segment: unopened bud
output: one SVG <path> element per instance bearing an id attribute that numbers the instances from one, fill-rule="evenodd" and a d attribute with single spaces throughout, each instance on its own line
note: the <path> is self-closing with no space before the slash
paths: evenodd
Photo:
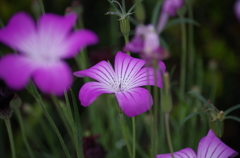
<path id="1" fill-rule="evenodd" d="M 12 116 L 12 112 L 13 112 L 10 106 L 10 102 L 12 99 L 14 95 L 14 92 L 7 87 L 5 86 L 0 86 L 0 118 L 3 119 L 8 119 Z"/>
<path id="2" fill-rule="evenodd" d="M 122 33 L 124 36 L 128 36 L 130 32 L 130 26 L 129 19 L 127 18 L 123 18 L 125 19 L 120 19 L 120 29 Z"/>
<path id="3" fill-rule="evenodd" d="M 145 14 L 145 10 L 143 4 L 139 1 L 141 0 L 135 0 L 136 5 L 135 10 L 135 16 L 138 21 L 142 23 L 144 23 L 146 17 Z"/>
<path id="4" fill-rule="evenodd" d="M 170 86 L 169 73 L 167 72 L 163 74 L 163 90 L 161 92 L 161 105 L 162 109 L 164 112 L 165 113 L 169 113 L 172 109 L 172 100 Z"/>

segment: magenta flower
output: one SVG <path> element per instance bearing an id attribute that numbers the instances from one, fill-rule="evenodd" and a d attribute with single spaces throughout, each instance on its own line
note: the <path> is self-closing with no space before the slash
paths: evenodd
<path id="1" fill-rule="evenodd" d="M 177 158 L 223 158 L 234 157 L 238 155 L 238 153 L 229 147 L 225 144 L 217 137 L 216 136 L 214 132 L 210 129 L 207 135 L 200 140 L 198 147 L 198 152 L 196 156 L 196 153 L 190 148 L 186 148 L 181 150 L 174 153 L 174 157 Z M 171 154 L 170 153 L 168 154 L 161 154 L 156 156 L 156 158 L 172 158 Z"/>
<path id="2" fill-rule="evenodd" d="M 124 50 L 125 51 L 129 51 L 135 53 L 139 52 L 142 58 L 148 61 L 150 61 L 153 59 L 162 60 L 168 57 L 168 52 L 163 49 L 160 45 L 160 43 L 157 32 L 155 30 L 154 26 L 150 24 L 148 25 L 140 25 L 136 28 L 135 33 L 135 35 L 131 41 L 125 45 Z"/>
<path id="3" fill-rule="evenodd" d="M 145 61 L 141 59 L 137 59 L 130 56 L 121 52 L 118 52 L 115 59 L 114 69 L 107 61 L 102 61 L 94 66 L 86 70 L 75 72 L 74 75 L 78 77 L 84 77 L 86 76 L 94 79 L 99 82 L 89 82 L 83 85 L 79 93 L 79 99 L 83 106 L 88 106 L 101 94 L 105 93 L 109 94 L 114 93 L 116 97 L 120 107 L 125 114 L 130 117 L 136 116 L 149 110 L 153 103 L 152 96 L 145 88 L 141 88 L 140 86 L 150 85 L 154 85 L 154 72 L 153 68 L 149 67 L 144 67 Z M 161 69 L 157 75 L 157 86 L 162 89 L 162 81 L 160 71 L 163 73 L 165 72 L 165 65 L 162 61 L 160 64 Z"/>
<path id="4" fill-rule="evenodd" d="M 238 20 L 240 21 L 240 0 L 237 0 L 235 3 L 234 8 L 235 14 Z"/>
<path id="5" fill-rule="evenodd" d="M 66 16 L 60 16 L 52 14 L 46 14 L 41 16 L 36 25 L 30 16 L 25 13 L 21 12 L 13 16 L 6 27 L 0 30 L 0 41 L 11 47 L 19 52 L 19 54 L 10 54 L 3 57 L 0 61 L 0 76 L 6 83 L 10 87 L 16 90 L 24 88 L 27 84 L 30 78 L 32 77 L 35 83 L 40 90 L 46 93 L 52 93 L 60 96 L 72 83 L 72 77 L 70 68 L 62 59 L 70 58 L 76 55 L 80 49 L 88 45 L 96 43 L 98 40 L 97 36 L 92 32 L 88 30 L 83 30 L 71 31 L 77 18 L 76 14 L 70 14 Z"/>
<path id="6" fill-rule="evenodd" d="M 183 0 L 165 0 L 162 7 L 161 16 L 160 14 L 157 28 L 157 32 L 160 33 L 162 31 L 166 24 L 168 20 L 169 16 L 175 16 L 176 12 L 183 4 Z"/>

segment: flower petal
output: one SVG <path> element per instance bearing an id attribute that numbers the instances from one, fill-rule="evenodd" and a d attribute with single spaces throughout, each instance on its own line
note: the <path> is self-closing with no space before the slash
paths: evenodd
<path id="1" fill-rule="evenodd" d="M 139 88 L 133 88 L 127 91 L 120 92 L 116 92 L 115 94 L 118 101 L 120 107 L 125 114 L 129 117 L 133 117 L 140 114 L 145 112 L 148 111 L 153 104 L 153 100 L 151 95 L 150 94 L 146 89 L 138 87 Z"/>
<path id="2" fill-rule="evenodd" d="M 124 89 L 130 86 L 132 86 L 128 84 L 132 82 L 139 71 L 145 63 L 145 61 L 141 59 L 134 58 L 126 54 L 119 51 L 116 56 L 115 61 L 115 72 L 118 78 L 118 81 L 123 85 L 121 85 Z"/>
<path id="3" fill-rule="evenodd" d="M 70 87 L 72 82 L 72 78 L 71 71 L 68 65 L 64 62 L 58 62 L 56 63 L 52 63 L 51 65 L 39 67 L 38 69 L 34 71 L 33 76 L 35 83 L 39 89 L 45 93 L 53 94 L 58 95 L 62 95 L 66 89 L 67 90 Z"/>
<path id="4" fill-rule="evenodd" d="M 23 53 L 25 53 L 31 51 L 33 46 L 35 42 L 34 37 L 36 37 L 36 27 L 33 20 L 32 19 L 28 14 L 21 12 L 17 13 L 10 19 L 10 20 L 5 28 L 1 29 L 0 30 L 0 41 L 13 48 L 17 50 L 19 50 Z"/>
<path id="5" fill-rule="evenodd" d="M 99 63 L 88 69 L 81 71 L 74 72 L 74 75 L 78 77 L 86 77 L 86 76 L 94 79 L 109 86 L 118 88 L 118 85 L 116 80 L 116 76 L 111 65 L 107 62 L 105 61 L 103 61 Z"/>
<path id="6" fill-rule="evenodd" d="M 81 29 L 83 30 L 76 31 L 72 33 L 72 34 L 66 42 L 65 42 L 67 50 L 66 51 L 63 57 L 65 58 L 69 58 L 75 56 L 78 52 L 80 50 L 89 45 L 96 44 L 98 42 L 98 38 L 96 34 L 95 33 L 91 31 L 86 29 Z"/>
<path id="7" fill-rule="evenodd" d="M 105 84 L 97 82 L 89 82 L 85 84 L 84 84 L 80 90 L 79 95 L 79 100 L 80 100 L 82 105 L 84 106 L 88 106 L 94 101 L 95 101 L 98 96 L 104 93 L 110 94 L 113 93 Z"/>
<path id="8" fill-rule="evenodd" d="M 65 44 L 68 42 L 68 38 L 71 32 L 70 32 L 73 27 L 75 22 L 76 22 L 77 16 L 77 15 L 73 13 L 65 16 L 60 16 L 52 14 L 45 14 L 41 16 L 38 22 L 38 37 L 39 43 L 35 49 L 38 49 L 37 53 L 42 55 L 40 56 L 45 56 L 54 58 L 58 58 L 64 56 L 69 50 L 69 45 Z"/>
<path id="9" fill-rule="evenodd" d="M 195 151 L 194 153 L 193 149 L 190 148 L 186 148 L 179 151 L 175 152 L 174 153 L 174 158 L 195 158 L 197 157 Z M 169 154 L 161 154 L 156 156 L 156 158 L 172 158 L 172 157 L 171 153 L 167 153 Z"/>
<path id="10" fill-rule="evenodd" d="M 129 43 L 127 43 L 123 49 L 123 50 L 127 52 L 128 51 L 135 53 L 140 52 L 143 50 L 144 42 L 144 41 L 143 37 L 139 35 L 135 35 Z"/>
<path id="11" fill-rule="evenodd" d="M 132 81 L 131 86 L 132 87 L 144 86 L 148 85 L 152 85 L 154 86 L 155 84 L 154 79 L 155 81 L 154 69 L 151 67 L 146 67 L 142 68 L 136 76 L 134 80 Z M 166 69 L 165 65 L 164 63 L 160 61 L 158 64 L 159 67 L 157 71 L 157 85 L 160 89 L 161 88 L 163 87 L 162 80 L 162 73 L 165 73 Z"/>
<path id="12" fill-rule="evenodd" d="M 26 57 L 14 54 L 8 54 L 10 55 L 5 55 L 0 61 L 0 78 L 2 78 L 10 88 L 14 89 L 19 90 L 25 87 L 27 84 L 31 76 L 31 74 L 35 68 L 35 65 L 27 58 Z"/>
<path id="13" fill-rule="evenodd" d="M 207 135 L 200 140 L 198 148 L 198 158 L 206 157 L 209 158 L 221 158 L 234 157 L 239 154 L 238 153 L 229 147 L 225 144 L 217 137 L 216 136 L 214 132 L 210 129 Z"/>

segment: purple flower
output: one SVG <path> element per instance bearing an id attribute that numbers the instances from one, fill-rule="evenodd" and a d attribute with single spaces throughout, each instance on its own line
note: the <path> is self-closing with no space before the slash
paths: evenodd
<path id="1" fill-rule="evenodd" d="M 130 56 L 121 52 L 118 52 L 115 59 L 114 69 L 107 61 L 102 61 L 94 66 L 86 70 L 75 72 L 74 75 L 78 77 L 84 77 L 86 76 L 94 79 L 99 82 L 89 82 L 83 85 L 79 93 L 79 99 L 83 106 L 88 106 L 101 94 L 105 93 L 109 94 L 114 93 L 116 97 L 120 107 L 125 114 L 130 117 L 136 116 L 149 110 L 153 103 L 152 97 L 148 91 L 144 88 L 139 87 L 141 86 L 150 85 L 154 85 L 154 71 L 152 67 L 144 67 L 145 61 L 141 59 L 137 59 Z M 158 71 L 157 78 L 157 85 L 160 89 L 162 86 L 162 81 L 160 71 L 165 73 L 165 65 L 162 61 L 160 64 L 161 70 Z"/>
<path id="2" fill-rule="evenodd" d="M 235 3 L 234 8 L 235 14 L 238 20 L 240 21 L 240 0 L 237 0 Z"/>
<path id="3" fill-rule="evenodd" d="M 142 58 L 148 61 L 153 59 L 162 60 L 168 57 L 169 56 L 168 52 L 163 49 L 160 45 L 158 35 L 153 25 L 149 24 L 150 25 L 140 25 L 136 28 L 135 32 L 135 36 L 133 38 L 129 43 L 125 45 L 124 50 L 125 51 L 130 51 L 134 53 L 139 52 Z"/>
<path id="4" fill-rule="evenodd" d="M 169 16 L 175 16 L 176 12 L 183 4 L 183 0 L 165 0 L 162 7 L 161 16 L 160 14 L 157 28 L 157 32 L 160 33 L 162 31 L 166 24 L 168 20 Z"/>
<path id="5" fill-rule="evenodd" d="M 52 14 L 46 14 L 41 16 L 36 25 L 30 16 L 25 13 L 21 12 L 13 16 L 6 27 L 0 30 L 0 41 L 11 47 L 19 52 L 19 54 L 10 54 L 3 57 L 0 61 L 0 76 L 7 84 L 11 88 L 18 90 L 24 88 L 27 84 L 30 78 L 32 77 L 35 83 L 40 90 L 46 93 L 52 93 L 60 96 L 72 83 L 72 77 L 70 68 L 62 59 L 70 58 L 76 55 L 80 49 L 88 45 L 96 43 L 98 40 L 97 36 L 92 32 L 88 30 L 81 30 L 71 31 L 77 18 L 76 14 L 70 14 L 66 16 L 60 16 Z"/>
<path id="6" fill-rule="evenodd" d="M 223 158 L 234 157 L 238 155 L 238 153 L 229 147 L 225 144 L 217 137 L 216 136 L 214 132 L 210 129 L 207 135 L 200 140 L 198 147 L 198 152 L 196 156 L 196 153 L 190 148 L 186 148 L 181 150 L 174 153 L 174 157 L 177 158 Z M 170 153 L 168 154 L 161 154 L 156 156 L 156 158 L 170 158 L 172 157 Z"/>

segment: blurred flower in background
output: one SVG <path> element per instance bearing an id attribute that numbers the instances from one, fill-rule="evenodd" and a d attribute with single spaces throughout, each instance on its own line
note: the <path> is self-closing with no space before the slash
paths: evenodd
<path id="1" fill-rule="evenodd" d="M 153 60 L 157 60 L 160 61 L 165 59 L 169 57 L 169 53 L 161 46 L 160 47 L 160 43 L 158 35 L 153 25 L 149 24 L 150 25 L 140 25 L 136 28 L 134 37 L 133 37 L 131 41 L 125 45 L 124 50 L 125 51 L 129 51 L 135 53 L 140 53 L 140 56 L 147 61 L 150 62 Z"/>
<path id="2" fill-rule="evenodd" d="M 240 21 L 240 0 L 237 0 L 235 3 L 234 8 L 235 14 L 238 20 Z"/>
<path id="3" fill-rule="evenodd" d="M 77 18 L 76 14 L 70 14 L 66 16 L 60 16 L 52 14 L 45 14 L 40 17 L 36 26 L 32 19 L 27 13 L 19 12 L 12 17 L 6 27 L 0 30 L 0 41 L 18 51 L 20 54 L 10 54 L 3 57 L 0 61 L 0 67 L 5 69 L 0 69 L 0 76 L 6 83 L 10 87 L 17 90 L 24 88 L 27 84 L 30 78 L 33 77 L 33 79 L 38 88 L 45 93 L 52 93 L 58 95 L 62 95 L 66 89 L 70 88 L 72 81 L 72 77 L 70 68 L 62 59 L 70 58 L 75 56 L 79 50 L 86 46 L 97 43 L 98 39 L 96 35 L 92 32 L 84 29 L 71 32 Z"/>

